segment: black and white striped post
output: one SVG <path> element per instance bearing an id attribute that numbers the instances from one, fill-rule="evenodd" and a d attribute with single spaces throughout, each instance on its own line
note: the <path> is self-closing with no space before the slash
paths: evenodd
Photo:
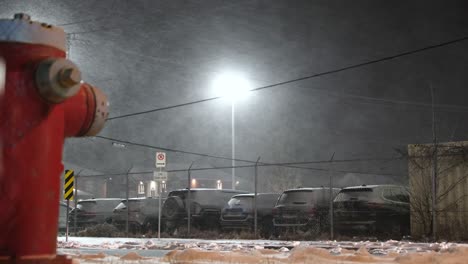
<path id="1" fill-rule="evenodd" d="M 66 242 L 68 242 L 69 228 L 69 220 L 68 222 L 69 216 L 69 202 L 74 199 L 74 171 L 72 170 L 65 170 L 64 193 L 64 199 L 67 200 L 67 204 L 66 223 Z"/>

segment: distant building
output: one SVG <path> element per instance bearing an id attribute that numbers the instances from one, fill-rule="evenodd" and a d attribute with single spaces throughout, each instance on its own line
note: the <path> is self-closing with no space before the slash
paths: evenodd
<path id="1" fill-rule="evenodd" d="M 168 171 L 168 180 L 160 182 L 154 180 L 153 171 L 159 171 L 152 167 L 134 167 L 129 171 L 128 180 L 128 193 L 129 197 L 155 197 L 159 196 L 160 186 L 162 191 L 162 196 L 166 196 L 169 191 L 188 187 L 188 169 L 191 164 L 173 163 L 169 163 L 163 171 Z M 103 172 L 86 169 L 70 163 L 65 162 L 65 169 L 71 169 L 75 171 L 75 183 L 79 190 L 84 191 L 82 196 L 88 198 L 91 196 L 94 198 L 125 198 L 127 194 L 127 176 L 125 173 L 121 174 L 111 173 L 107 174 Z M 229 189 L 232 187 L 231 180 L 231 174 L 224 171 L 205 164 L 195 164 L 198 166 L 193 166 L 191 185 L 194 188 L 212 188 Z M 63 194 L 63 172 L 62 174 L 61 185 Z M 200 170 L 200 168 L 213 168 L 208 170 Z"/>
<path id="2" fill-rule="evenodd" d="M 441 143 L 437 145 L 437 170 L 436 187 L 436 219 L 437 237 L 455 240 L 461 239 L 464 240 L 468 239 L 468 142 L 461 142 Z M 433 144 L 427 144 L 423 145 L 408 145 L 408 167 L 411 198 L 411 232 L 413 237 L 418 238 L 431 236 L 432 224 L 432 179 L 433 157 L 435 148 Z"/>
<path id="3" fill-rule="evenodd" d="M 134 167 L 129 171 L 128 192 L 129 197 L 158 197 L 161 189 L 163 197 L 172 190 L 184 188 L 188 188 L 188 170 L 189 164 L 170 163 L 163 171 L 168 171 L 167 176 L 167 181 L 154 181 L 153 171 L 160 171 L 155 168 L 141 167 Z M 104 176 L 102 175 L 98 177 L 87 176 L 87 185 L 93 185 L 98 189 L 103 183 L 102 192 L 100 197 L 117 198 L 124 198 L 127 194 L 127 174 Z M 195 170 L 191 172 L 192 178 L 191 183 L 191 187 L 195 188 L 210 188 L 231 189 L 231 174 L 227 173 L 222 170 L 211 169 L 209 170 Z M 201 165 L 193 168 L 212 168 L 207 165 Z"/>

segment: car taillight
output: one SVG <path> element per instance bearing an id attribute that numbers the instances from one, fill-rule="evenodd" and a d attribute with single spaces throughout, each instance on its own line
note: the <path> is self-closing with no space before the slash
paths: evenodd
<path id="1" fill-rule="evenodd" d="M 315 216 L 317 212 L 317 211 L 315 207 L 311 208 L 310 208 L 307 210 L 307 214 L 310 216 Z"/>
<path id="2" fill-rule="evenodd" d="M 81 214 L 84 216 L 88 216 L 92 217 L 96 216 L 96 213 L 94 212 L 85 212 Z"/>
<path id="3" fill-rule="evenodd" d="M 384 206 L 382 204 L 370 202 L 368 204 L 367 202 L 367 206 L 370 208 L 368 209 L 380 209 Z"/>
<path id="4" fill-rule="evenodd" d="M 272 211 L 273 216 L 274 215 L 278 215 L 279 213 L 279 209 L 277 208 L 273 208 Z"/>

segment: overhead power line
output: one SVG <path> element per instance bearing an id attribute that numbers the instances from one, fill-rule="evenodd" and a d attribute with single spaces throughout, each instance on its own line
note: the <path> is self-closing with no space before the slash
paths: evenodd
<path id="1" fill-rule="evenodd" d="M 295 162 L 273 163 L 268 163 L 258 164 L 259 167 L 286 166 L 294 165 L 317 164 L 317 162 L 336 162 L 337 160 L 331 161 L 311 161 Z M 256 166 L 255 164 L 251 164 L 247 165 L 228 166 L 214 167 L 209 167 L 191 168 L 190 171 L 197 171 L 218 170 L 236 168 L 252 168 Z M 362 174 L 367 175 L 376 175 L 398 177 L 405 177 L 401 174 L 373 172 L 367 172 L 352 170 L 334 170 L 335 172 L 348 173 Z M 155 171 L 142 171 L 138 172 L 128 172 L 114 173 L 96 174 L 84 176 L 87 177 L 98 177 L 111 176 L 130 175 L 134 175 L 151 174 Z M 181 172 L 186 172 L 190 169 L 186 168 L 188 169 L 183 169 L 166 170 L 164 171 L 172 173 Z M 328 169 L 316 169 L 322 171 L 328 171 Z M 395 157 L 394 160 L 398 160 Z M 337 161 L 340 162 L 340 160 Z"/>
<path id="2" fill-rule="evenodd" d="M 127 144 L 136 146 L 158 150 L 161 150 L 170 152 L 186 154 L 204 157 L 231 161 L 233 160 L 241 162 L 249 163 L 254 164 L 257 162 L 252 160 L 238 159 L 239 158 L 234 159 L 227 157 L 195 152 L 188 151 L 175 149 L 171 148 L 163 147 L 140 143 L 123 140 L 102 136 L 95 136 L 95 138 L 105 139 L 105 140 Z M 396 160 L 402 158 L 360 158 L 358 159 L 351 159 L 333 160 L 334 163 L 357 162 L 360 161 L 387 161 Z M 302 166 L 303 165 L 312 164 L 319 164 L 330 163 L 330 160 L 322 160 L 318 161 L 311 162 L 313 161 L 303 162 Z M 267 166 L 273 164 L 280 164 L 278 163 L 270 163 L 261 162 L 258 163 Z M 295 162 L 291 164 L 283 163 L 286 165 L 301 165 L 301 162 Z M 313 168 L 301 167 L 296 168 L 309 169 Z"/>
<path id="3" fill-rule="evenodd" d="M 361 63 L 355 64 L 340 68 L 326 71 L 298 78 L 263 86 L 252 89 L 251 91 L 257 91 L 269 89 L 289 84 L 311 79 L 334 74 L 362 67 L 403 57 L 446 46 L 461 42 L 468 40 L 468 36 L 464 36 L 456 39 L 404 52 L 377 59 L 371 60 Z M 199 100 L 163 107 L 142 111 L 116 116 L 108 118 L 107 121 L 145 114 L 182 107 L 198 104 L 219 99 L 223 97 L 217 96 Z M 374 97 L 346 94 L 338 94 L 339 96 L 350 97 L 356 99 L 361 99 L 379 102 L 399 104 L 430 107 L 433 105 L 429 103 L 410 101 L 405 101 Z M 438 108 L 447 108 L 453 110 L 459 110 L 464 112 L 468 112 L 468 106 L 452 105 L 440 104 L 434 106 Z"/>

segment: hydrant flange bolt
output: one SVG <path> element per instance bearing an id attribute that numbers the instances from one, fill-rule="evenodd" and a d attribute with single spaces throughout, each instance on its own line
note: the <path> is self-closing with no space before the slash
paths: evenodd
<path id="1" fill-rule="evenodd" d="M 17 13 L 15 14 L 14 15 L 14 19 L 26 20 L 30 21 L 31 20 L 31 16 L 27 14 L 23 13 Z"/>

